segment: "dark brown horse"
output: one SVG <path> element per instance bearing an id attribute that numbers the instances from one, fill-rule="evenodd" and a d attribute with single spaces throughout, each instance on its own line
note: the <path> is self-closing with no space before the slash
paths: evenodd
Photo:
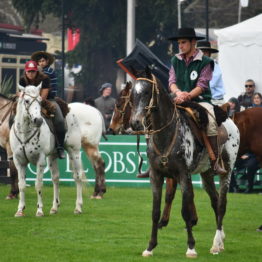
<path id="1" fill-rule="evenodd" d="M 0 95 L 0 146 L 4 148 L 6 150 L 9 161 L 10 174 L 11 178 L 11 189 L 9 195 L 5 198 L 8 199 L 12 199 L 17 197 L 19 192 L 18 185 L 18 178 L 17 171 L 14 164 L 12 160 L 12 152 L 10 147 L 9 138 L 9 131 L 10 133 L 9 125 L 9 121 L 14 101 L 1 94 Z"/>
<path id="2" fill-rule="evenodd" d="M 194 248 L 195 242 L 192 232 L 193 221 L 195 214 L 192 207 L 194 207 L 192 182 L 189 174 L 201 172 L 205 188 L 209 194 L 216 217 L 217 225 L 217 229 L 211 250 L 212 253 L 217 253 L 224 249 L 224 233 L 222 227 L 222 223 L 225 212 L 226 202 L 226 196 L 230 175 L 229 175 L 234 163 L 238 148 L 238 131 L 234 124 L 229 119 L 224 123 L 230 135 L 223 149 L 223 157 L 228 172 L 227 176 L 220 177 L 220 194 L 216 192 L 214 181 L 211 175 L 209 163 L 205 148 L 199 144 L 191 131 L 184 114 L 175 108 L 166 91 L 160 87 L 158 83 L 148 75 L 146 78 L 140 79 L 136 82 L 136 86 L 132 90 L 131 97 L 132 107 L 132 127 L 140 131 L 142 125 L 145 132 L 150 134 L 150 141 L 148 145 L 148 155 L 151 168 L 151 172 L 150 176 L 153 190 L 153 207 L 152 218 L 153 222 L 151 238 L 148 248 L 143 252 L 143 256 L 151 255 L 153 249 L 157 244 L 157 233 L 160 220 L 160 207 L 162 186 L 164 177 L 172 178 L 171 182 L 180 181 L 183 198 L 182 214 L 186 224 L 188 235 L 188 245 L 187 256 L 194 257 L 197 255 Z M 174 193 L 175 184 L 170 187 Z M 200 162 L 205 163 L 204 166 L 199 166 Z"/>

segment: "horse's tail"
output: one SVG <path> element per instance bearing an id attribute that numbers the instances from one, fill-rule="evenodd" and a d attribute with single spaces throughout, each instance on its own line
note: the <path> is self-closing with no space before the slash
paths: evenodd
<path id="1" fill-rule="evenodd" d="M 107 141 L 108 139 L 106 135 L 106 128 L 104 119 L 100 111 L 98 110 L 100 116 L 102 121 L 102 134 L 103 138 Z"/>

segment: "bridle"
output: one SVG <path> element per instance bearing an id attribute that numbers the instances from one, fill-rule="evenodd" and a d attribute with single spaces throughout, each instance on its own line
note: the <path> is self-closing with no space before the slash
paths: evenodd
<path id="1" fill-rule="evenodd" d="M 131 93 L 131 89 L 129 89 L 127 94 L 120 97 L 120 99 L 124 99 L 124 105 L 122 109 L 119 109 L 115 103 L 115 111 L 119 113 L 121 115 L 120 122 L 120 123 L 123 127 L 124 123 L 124 117 L 126 113 L 126 109 L 128 105 L 132 108 L 132 104 L 130 100 Z"/>
<path id="2" fill-rule="evenodd" d="M 159 102 L 159 93 L 160 93 L 155 76 L 153 75 L 152 74 L 153 80 L 146 78 L 139 78 L 136 80 L 143 80 L 152 83 L 152 95 L 149 104 L 144 108 L 147 112 L 146 111 L 146 116 L 143 118 L 142 123 L 144 130 L 142 131 L 136 131 L 132 133 L 137 134 L 146 134 L 151 135 L 158 133 L 159 133 L 170 125 L 173 121 L 176 115 L 176 124 L 180 123 L 180 117 L 179 112 L 175 103 L 174 104 L 174 110 L 171 118 L 165 125 L 158 129 L 157 130 L 149 129 L 152 124 L 151 122 L 147 127 L 146 127 L 145 123 L 147 119 L 150 119 L 152 114 L 152 109 L 156 107 L 158 107 L 157 106 Z M 156 145 L 154 141 L 154 137 L 152 136 L 152 145 L 154 150 L 156 154 L 160 156 L 160 160 L 163 166 L 165 167 L 168 163 L 168 158 L 173 149 L 174 146 L 177 138 L 178 132 L 179 127 L 175 127 L 175 132 L 172 138 L 172 140 L 167 149 L 162 154 Z M 156 105 L 154 105 L 154 98 L 156 95 Z"/>
<path id="3" fill-rule="evenodd" d="M 159 103 L 159 96 L 160 92 L 158 87 L 156 79 L 154 75 L 152 75 L 153 79 L 154 80 L 152 80 L 148 78 L 137 78 L 137 81 L 140 80 L 146 81 L 151 83 L 152 85 L 152 95 L 148 105 L 143 108 L 147 111 L 144 118 L 143 116 L 142 123 L 144 130 L 142 131 L 134 131 L 131 133 L 136 134 L 147 134 L 149 135 L 161 132 L 163 130 L 169 126 L 173 121 L 176 115 L 176 117 L 178 121 L 179 117 L 177 109 L 176 104 L 174 104 L 174 111 L 171 118 L 165 125 L 160 128 L 156 130 L 152 129 L 150 129 L 151 124 L 152 125 L 151 121 L 147 126 L 147 120 L 151 118 L 152 112 L 153 109 L 156 108 Z M 156 97 L 156 103 L 154 104 L 155 99 L 153 98 Z"/>
<path id="4" fill-rule="evenodd" d="M 36 96 L 32 96 L 24 92 L 21 96 L 23 99 L 23 101 L 26 111 L 32 121 L 32 118 L 29 112 L 29 109 L 33 102 L 37 101 L 41 107 L 41 102 L 42 100 L 40 95 Z M 21 144 L 24 155 L 27 161 L 29 162 L 26 152 L 25 147 L 26 143 L 27 145 L 31 139 L 36 135 L 37 135 L 39 139 L 40 131 L 40 129 L 36 127 L 33 133 L 23 141 L 22 140 L 18 135 L 18 132 L 15 127 L 15 124 L 14 127 L 14 133 L 16 137 L 20 144 Z M 29 96 L 29 97 L 33 98 L 31 102 L 28 104 L 27 104 L 25 99 L 24 98 L 25 96 Z M 19 133 L 23 133 L 24 132 L 19 132 Z"/>

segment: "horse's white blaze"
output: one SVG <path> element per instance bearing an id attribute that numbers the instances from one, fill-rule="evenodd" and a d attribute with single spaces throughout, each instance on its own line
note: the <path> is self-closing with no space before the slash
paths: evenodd
<path id="1" fill-rule="evenodd" d="M 137 82 L 135 85 L 135 90 L 137 94 L 143 93 L 142 92 L 143 88 L 143 84 L 142 86 L 141 82 Z"/>

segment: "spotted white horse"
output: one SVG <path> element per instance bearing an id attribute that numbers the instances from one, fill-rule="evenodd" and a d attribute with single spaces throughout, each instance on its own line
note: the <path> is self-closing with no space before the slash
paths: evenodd
<path id="1" fill-rule="evenodd" d="M 37 86 L 27 86 L 26 88 L 19 86 L 21 92 L 18 100 L 16 117 L 10 132 L 10 143 L 13 154 L 15 164 L 18 170 L 18 175 L 20 196 L 18 209 L 15 215 L 16 217 L 24 216 L 25 202 L 25 172 L 28 162 L 37 166 L 37 174 L 35 186 L 37 193 L 37 207 L 36 216 L 43 216 L 42 185 L 43 187 L 43 174 L 46 164 L 46 156 L 51 174 L 54 187 L 54 194 L 52 207 L 49 213 L 53 214 L 57 212 L 60 203 L 59 194 L 59 171 L 57 163 L 57 157 L 55 149 L 55 139 L 41 113 L 41 102 L 40 91 L 41 85 Z M 82 213 L 82 180 L 83 174 L 80 151 L 81 145 L 81 139 L 79 121 L 72 109 L 66 116 L 66 122 L 68 129 L 65 140 L 65 146 L 69 155 L 70 162 L 77 188 L 77 196 L 74 213 Z"/>

